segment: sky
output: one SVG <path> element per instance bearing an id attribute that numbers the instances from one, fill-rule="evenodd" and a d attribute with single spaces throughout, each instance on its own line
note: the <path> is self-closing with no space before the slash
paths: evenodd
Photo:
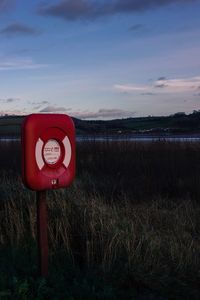
<path id="1" fill-rule="evenodd" d="M 83 119 L 109 119 L 133 117 L 170 115 L 179 112 L 189 113 L 200 109 L 200 0 L 53 0 L 47 1 L 31 0 L 27 1 L 17 0 L 0 0 L 0 115 L 24 115 L 32 113 L 65 113 L 71 116 Z"/>

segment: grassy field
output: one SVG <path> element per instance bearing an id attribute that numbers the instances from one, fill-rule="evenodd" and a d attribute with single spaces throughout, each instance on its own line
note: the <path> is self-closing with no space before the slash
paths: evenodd
<path id="1" fill-rule="evenodd" d="M 36 212 L 35 193 L 24 188 L 20 176 L 20 143 L 0 143 L 0 150 L 0 220 L 0 299 L 100 299 L 200 299 L 200 147 L 200 143 L 180 143 L 154 142 L 150 143 L 116 142 L 85 142 L 77 145 L 77 176 L 71 188 L 48 192 L 50 267 L 49 277 L 45 280 L 38 277 L 37 268 L 36 223 Z"/>

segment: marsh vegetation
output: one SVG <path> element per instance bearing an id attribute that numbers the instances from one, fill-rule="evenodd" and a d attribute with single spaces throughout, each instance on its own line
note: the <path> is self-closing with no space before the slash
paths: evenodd
<path id="1" fill-rule="evenodd" d="M 35 193 L 28 190 L 22 184 L 20 174 L 20 143 L 0 143 L 0 164 L 1 168 L 0 183 L 0 298 L 5 299 L 130 299 L 200 299 L 199 285 L 200 277 L 200 143 L 176 143 L 164 142 L 138 143 L 128 142 L 82 142 L 77 145 L 77 176 L 71 188 L 48 192 L 50 267 L 50 274 L 47 280 L 38 278 L 37 269 L 36 224 L 36 212 Z"/>

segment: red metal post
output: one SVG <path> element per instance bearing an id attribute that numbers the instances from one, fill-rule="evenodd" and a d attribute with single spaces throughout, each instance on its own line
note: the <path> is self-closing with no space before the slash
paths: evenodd
<path id="1" fill-rule="evenodd" d="M 47 225 L 47 217 L 46 196 L 46 191 L 38 191 L 37 194 L 37 236 L 38 244 L 39 260 L 39 264 L 40 274 L 43 278 L 48 276 L 48 246 Z"/>

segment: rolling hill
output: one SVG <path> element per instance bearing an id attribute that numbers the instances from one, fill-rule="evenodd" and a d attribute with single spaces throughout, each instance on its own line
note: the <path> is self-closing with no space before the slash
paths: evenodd
<path id="1" fill-rule="evenodd" d="M 75 124 L 76 130 L 77 135 L 92 135 L 96 134 L 100 135 L 113 134 L 176 134 L 183 134 L 200 133 L 200 111 L 195 111 L 192 114 L 178 113 L 169 116 L 147 117 L 141 117 L 121 119 L 117 119 L 105 121 L 101 120 L 82 120 L 75 118 L 73 118 Z M 0 137 L 20 137 L 21 125 L 25 116 L 0 116 Z"/>

